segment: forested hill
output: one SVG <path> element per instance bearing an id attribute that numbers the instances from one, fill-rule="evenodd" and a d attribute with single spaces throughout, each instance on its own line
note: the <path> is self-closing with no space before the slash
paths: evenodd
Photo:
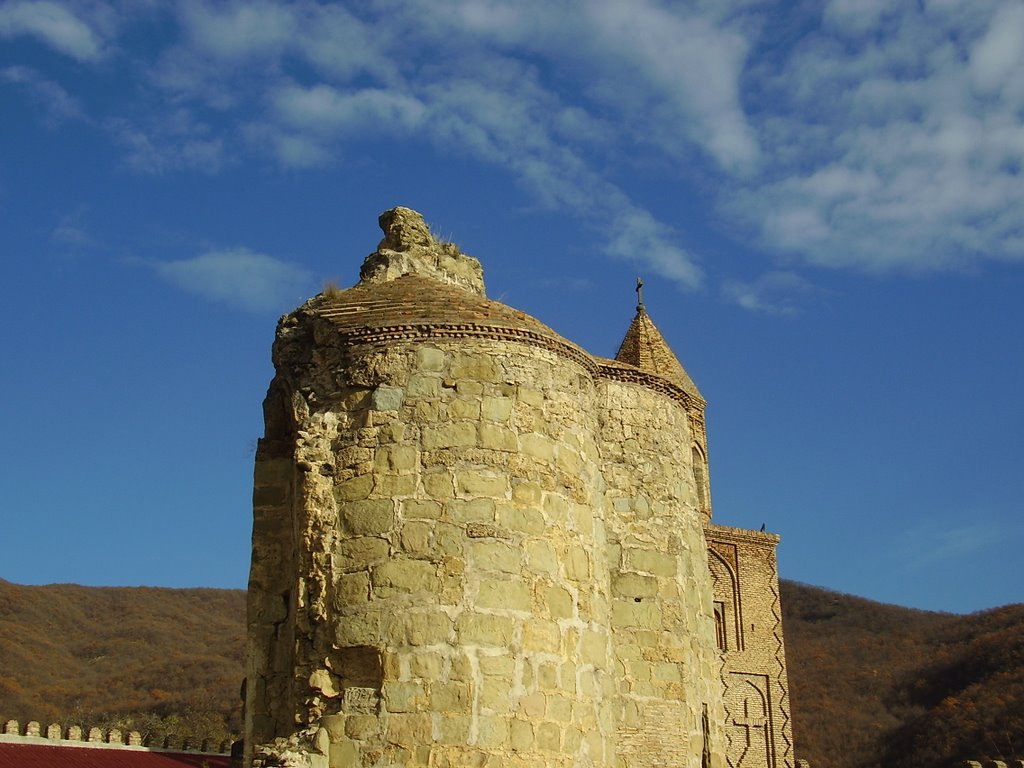
<path id="1" fill-rule="evenodd" d="M 964 758 L 1024 757 L 1024 604 L 963 616 L 910 610 L 791 582 L 782 582 L 782 593 L 797 756 L 811 761 L 813 768 L 950 768 Z M 92 588 L 69 585 L 26 587 L 0 580 L 0 722 L 10 719 L 133 728 L 146 732 L 189 734 L 221 740 L 240 728 L 238 690 L 243 675 L 244 591 L 137 588 Z"/>
<path id="2" fill-rule="evenodd" d="M 36 721 L 86 725 L 131 725 L 142 732 L 202 732 L 218 742 L 240 729 L 239 688 L 243 677 L 245 592 L 237 590 L 85 587 L 74 585 L 21 586 L 0 580 L 0 720 Z M 127 713 L 142 715 L 130 723 L 121 716 Z"/>
<path id="3" fill-rule="evenodd" d="M 782 582 L 781 588 L 797 757 L 810 760 L 813 768 L 951 768 L 965 759 L 1024 757 L 1024 605 L 1018 604 L 965 616 L 907 609 L 792 582 Z"/>

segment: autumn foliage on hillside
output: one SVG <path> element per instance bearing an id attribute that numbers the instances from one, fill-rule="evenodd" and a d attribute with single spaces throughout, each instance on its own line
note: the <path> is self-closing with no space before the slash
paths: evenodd
<path id="1" fill-rule="evenodd" d="M 190 735 L 218 742 L 240 731 L 239 687 L 243 676 L 245 592 L 213 589 L 95 588 L 71 585 L 21 586 L 0 580 L 0 720 L 51 722 L 138 730 L 145 735 Z"/>
<path id="2" fill-rule="evenodd" d="M 966 759 L 1024 758 L 1024 604 L 966 616 L 910 610 L 786 581 L 781 584 L 796 754 L 816 768 L 951 768 Z M 237 736 L 241 728 L 238 691 L 243 672 L 245 595 L 242 591 L 135 588 L 90 588 L 68 585 L 26 587 L 0 581 L 0 720 L 55 722 L 220 740 Z"/>
<path id="3" fill-rule="evenodd" d="M 893 703 L 915 713 L 885 739 L 882 761 L 893 768 L 948 765 L 953 761 L 972 758 L 1007 759 L 1024 757 L 1024 605 L 1012 605 L 952 622 L 938 636 L 928 657 L 910 674 L 897 681 L 892 694 Z"/>
<path id="4" fill-rule="evenodd" d="M 964 616 L 907 609 L 785 581 L 781 586 L 796 754 L 818 768 L 950 768 L 967 759 L 1024 758 L 1024 604 Z"/>

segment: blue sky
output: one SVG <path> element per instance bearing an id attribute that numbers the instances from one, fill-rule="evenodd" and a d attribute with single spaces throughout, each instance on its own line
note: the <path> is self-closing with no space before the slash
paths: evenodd
<path id="1" fill-rule="evenodd" d="M 276 319 L 331 281 L 350 286 L 380 237 L 375 217 L 396 204 L 419 209 L 437 231 L 483 261 L 489 295 L 530 313 L 596 354 L 613 355 L 633 315 L 635 276 L 645 277 L 645 305 L 707 398 L 713 505 L 717 522 L 779 532 L 782 577 L 914 607 L 964 612 L 1021 600 L 1024 409 L 1024 4 L 983 0 L 768 2 L 387 0 L 331 5 L 308 2 L 9 2 L 0 3 L 0 231 L 7 352 L 0 373 L 0 577 L 16 582 L 245 587 L 248 569 L 251 471 Z"/>

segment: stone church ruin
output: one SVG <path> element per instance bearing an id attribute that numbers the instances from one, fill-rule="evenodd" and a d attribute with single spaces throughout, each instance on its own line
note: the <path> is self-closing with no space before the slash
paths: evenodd
<path id="1" fill-rule="evenodd" d="M 778 536 L 713 524 L 703 397 L 640 303 L 615 360 L 593 356 L 532 317 L 486 297 L 480 262 L 433 237 L 418 213 L 398 207 L 379 217 L 385 238 L 363 264 L 359 283 L 348 290 L 328 289 L 280 320 L 272 351 L 276 372 L 265 401 L 265 435 L 259 442 L 255 471 L 253 552 L 248 601 L 246 759 L 260 765 L 563 768 L 729 767 L 794 768 L 775 550 Z"/>

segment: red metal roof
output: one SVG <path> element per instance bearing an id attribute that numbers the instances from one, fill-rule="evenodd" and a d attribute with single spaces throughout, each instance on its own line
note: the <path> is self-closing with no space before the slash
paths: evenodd
<path id="1" fill-rule="evenodd" d="M 62 746 L 35 744 L 0 743 L 0 768 L 181 768 L 186 765 L 195 768 L 230 768 L 230 756 L 225 754 L 210 754 L 191 752 L 152 751 L 143 749 L 105 748 L 98 746 Z"/>

